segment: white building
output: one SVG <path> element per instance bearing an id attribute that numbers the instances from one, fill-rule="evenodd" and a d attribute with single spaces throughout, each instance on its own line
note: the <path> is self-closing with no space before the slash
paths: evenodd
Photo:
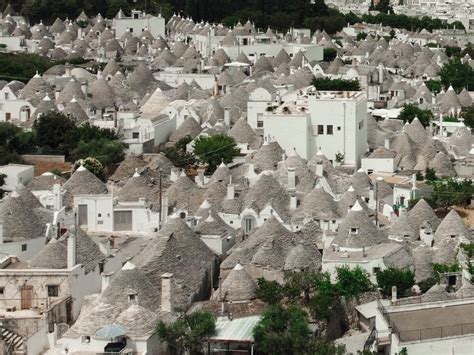
<path id="1" fill-rule="evenodd" d="M 124 17 L 123 12 L 119 12 L 118 16 L 113 20 L 112 27 L 115 31 L 116 38 L 120 38 L 125 32 L 130 32 L 138 37 L 143 31 L 148 30 L 155 38 L 159 36 L 165 36 L 165 19 L 161 15 L 155 16 L 150 15 L 138 10 L 132 10 L 130 17 Z"/>
<path id="2" fill-rule="evenodd" d="M 264 135 L 267 139 L 276 140 L 286 152 L 290 152 L 294 149 L 303 159 L 310 159 L 320 150 L 329 160 L 337 162 L 339 156 L 339 163 L 359 167 L 361 158 L 367 150 L 367 102 L 365 96 L 360 92 L 317 92 L 313 89 L 308 89 L 306 93 L 302 95 L 293 93 L 283 98 L 283 104 L 271 109 L 267 109 L 261 113 L 263 124 Z M 249 120 L 249 124 L 256 123 Z"/>
<path id="3" fill-rule="evenodd" d="M 0 166 L 0 175 L 2 174 L 6 175 L 4 185 L 0 187 L 2 190 L 9 191 L 13 191 L 17 189 L 21 185 L 26 185 L 33 180 L 34 173 L 34 166 L 30 165 L 14 164 L 7 164 L 9 165 Z"/>

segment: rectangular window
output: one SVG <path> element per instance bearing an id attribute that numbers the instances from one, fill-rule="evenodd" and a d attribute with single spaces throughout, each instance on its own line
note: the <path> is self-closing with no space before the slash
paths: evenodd
<path id="1" fill-rule="evenodd" d="M 57 285 L 48 285 L 47 287 L 48 297 L 58 297 L 59 293 L 59 286 Z"/>
<path id="2" fill-rule="evenodd" d="M 21 251 L 27 251 L 27 244 L 22 244 L 21 249 Z"/>
<path id="3" fill-rule="evenodd" d="M 364 121 L 363 120 L 359 122 L 359 129 L 363 128 L 364 126 Z"/>
<path id="4" fill-rule="evenodd" d="M 138 139 L 139 137 L 139 132 L 133 132 L 132 135 L 133 140 L 134 139 Z"/>
<path id="5" fill-rule="evenodd" d="M 132 34 L 133 32 L 133 28 L 130 28 L 129 30 Z"/>
<path id="6" fill-rule="evenodd" d="M 4 287 L 0 287 L 0 295 L 4 295 Z"/>
<path id="7" fill-rule="evenodd" d="M 262 128 L 263 126 L 263 121 L 259 121 L 261 120 L 257 121 L 257 126 L 258 128 Z"/>
<path id="8" fill-rule="evenodd" d="M 327 125 L 326 128 L 327 135 L 333 135 L 333 125 Z"/>
<path id="9" fill-rule="evenodd" d="M 9 98 L 9 93 L 5 93 L 5 100 L 8 100 Z"/>
<path id="10" fill-rule="evenodd" d="M 341 131 L 341 126 L 337 126 L 337 131 Z"/>
<path id="11" fill-rule="evenodd" d="M 380 268 L 378 267 L 374 267 L 373 270 L 373 275 L 376 275 L 379 271 L 380 273 Z"/>
<path id="12" fill-rule="evenodd" d="M 319 135 L 323 135 L 324 133 L 324 125 L 318 125 L 317 131 Z"/>

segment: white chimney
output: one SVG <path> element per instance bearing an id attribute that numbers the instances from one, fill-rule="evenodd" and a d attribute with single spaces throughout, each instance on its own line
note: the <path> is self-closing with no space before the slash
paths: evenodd
<path id="1" fill-rule="evenodd" d="M 87 94 L 87 82 L 82 82 L 81 85 L 81 90 L 86 96 Z"/>
<path id="2" fill-rule="evenodd" d="M 323 177 L 323 163 L 321 162 L 317 162 L 316 167 L 316 175 L 320 177 Z"/>
<path id="3" fill-rule="evenodd" d="M 173 182 L 175 182 L 179 177 L 181 172 L 180 169 L 176 168 L 172 168 L 174 169 L 171 169 L 170 177 L 170 181 Z"/>
<path id="4" fill-rule="evenodd" d="M 72 66 L 70 65 L 66 65 L 65 68 L 65 76 L 68 77 L 72 77 Z"/>
<path id="5" fill-rule="evenodd" d="M 162 204 L 161 219 L 163 225 L 166 221 L 168 216 L 168 196 L 164 195 L 162 199 Z M 161 226 L 160 227 L 161 229 Z"/>
<path id="6" fill-rule="evenodd" d="M 391 149 L 391 139 L 389 138 L 385 138 L 384 143 L 385 148 L 387 149 Z"/>
<path id="7" fill-rule="evenodd" d="M 229 128 L 231 124 L 230 113 L 230 108 L 226 107 L 224 109 L 224 122 L 227 128 Z"/>
<path id="8" fill-rule="evenodd" d="M 103 272 L 101 275 L 101 291 L 102 293 L 106 290 L 110 283 L 111 277 L 113 273 L 107 273 Z"/>
<path id="9" fill-rule="evenodd" d="M 55 100 L 58 100 L 60 92 L 59 90 L 56 90 L 54 94 L 55 96 Z"/>
<path id="10" fill-rule="evenodd" d="M 53 186 L 53 193 L 54 199 L 53 203 L 54 207 L 54 211 L 59 211 L 62 209 L 63 205 L 61 190 L 61 185 L 58 183 L 54 183 Z"/>
<path id="11" fill-rule="evenodd" d="M 412 174 L 412 190 L 416 190 L 417 189 L 416 182 L 416 174 Z"/>
<path id="12" fill-rule="evenodd" d="M 161 275 L 161 311 L 164 312 L 171 312 L 172 310 L 172 306 L 171 302 L 172 296 L 172 285 L 171 285 L 173 274 L 171 273 L 165 273 Z"/>
<path id="13" fill-rule="evenodd" d="M 235 185 L 230 182 L 227 186 L 227 199 L 232 200 L 235 198 Z"/>
<path id="14" fill-rule="evenodd" d="M 288 177 L 288 190 L 295 190 L 296 186 L 296 175 L 295 168 L 290 167 L 287 169 Z"/>
<path id="15" fill-rule="evenodd" d="M 296 195 L 292 195 L 290 198 L 290 209 L 295 210 L 297 207 L 297 197 Z"/>
<path id="16" fill-rule="evenodd" d="M 393 303 L 397 302 L 397 288 L 396 286 L 392 286 L 392 291 L 391 289 L 392 294 L 391 301 Z"/>
<path id="17" fill-rule="evenodd" d="M 110 255 L 111 243 L 110 239 L 105 239 L 99 243 L 99 248 L 102 253 L 107 257 L 111 256 Z"/>
<path id="18" fill-rule="evenodd" d="M 72 269 L 76 264 L 76 238 L 75 233 L 70 233 L 67 239 L 67 267 L 68 269 Z"/>
<path id="19" fill-rule="evenodd" d="M 205 170 L 201 168 L 197 169 L 198 174 L 195 178 L 195 181 L 198 186 L 204 186 L 204 172 Z"/>

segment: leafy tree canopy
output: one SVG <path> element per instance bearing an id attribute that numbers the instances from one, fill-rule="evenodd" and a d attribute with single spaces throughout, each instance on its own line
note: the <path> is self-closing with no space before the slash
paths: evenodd
<path id="1" fill-rule="evenodd" d="M 460 92 L 464 87 L 468 90 L 474 90 L 474 71 L 468 63 L 462 63 L 459 59 L 455 59 L 443 65 L 439 74 L 444 87 L 447 88 L 452 85 L 456 92 Z"/>
<path id="2" fill-rule="evenodd" d="M 180 354 L 187 350 L 192 353 L 202 351 L 202 347 L 205 340 L 217 333 L 215 316 L 207 311 L 200 310 L 189 314 L 185 313 L 181 313 L 176 321 L 168 324 L 161 321 L 158 323 L 156 332 L 160 340 L 167 343 L 170 351 L 174 354 Z"/>
<path id="3" fill-rule="evenodd" d="M 437 207 L 440 208 L 447 209 L 452 206 L 460 206 L 464 207 L 470 204 L 472 195 L 474 194 L 474 186 L 472 180 L 468 179 L 460 179 L 450 178 L 448 179 L 432 181 L 433 191 L 431 198 Z"/>
<path id="4" fill-rule="evenodd" d="M 407 122 L 411 123 L 411 122 L 416 116 L 424 127 L 428 126 L 430 121 L 433 117 L 433 113 L 429 110 L 425 110 L 421 109 L 417 106 L 414 104 L 406 104 L 402 110 L 399 116 L 399 119 L 404 120 L 402 121 Z"/>
<path id="5" fill-rule="evenodd" d="M 370 280 L 369 274 L 364 270 L 358 266 L 352 269 L 351 270 L 348 266 L 344 266 L 336 269 L 337 275 L 337 284 L 340 294 L 348 298 L 354 298 L 358 299 L 361 294 L 369 291 L 373 289 L 373 286 Z"/>
<path id="6" fill-rule="evenodd" d="M 390 297 L 392 290 L 392 286 L 397 286 L 397 295 L 402 296 L 415 284 L 415 276 L 413 272 L 409 270 L 405 270 L 391 267 L 385 270 L 381 271 L 376 274 L 377 285 L 385 296 Z"/>
<path id="7" fill-rule="evenodd" d="M 324 48 L 323 53 L 323 55 L 324 61 L 329 62 L 331 62 L 336 58 L 337 54 L 337 50 L 334 48 Z"/>
<path id="8" fill-rule="evenodd" d="M 223 162 L 228 163 L 232 162 L 234 157 L 238 155 L 240 151 L 237 147 L 235 140 L 231 137 L 224 134 L 217 134 L 209 137 L 201 136 L 194 142 L 194 154 L 197 156 L 201 163 L 208 165 L 208 171 L 211 172 L 215 171 L 218 166 Z"/>
<path id="9" fill-rule="evenodd" d="M 316 88 L 317 90 L 328 91 L 360 91 L 360 86 L 358 80 L 333 79 L 327 78 L 315 78 L 312 83 Z"/>

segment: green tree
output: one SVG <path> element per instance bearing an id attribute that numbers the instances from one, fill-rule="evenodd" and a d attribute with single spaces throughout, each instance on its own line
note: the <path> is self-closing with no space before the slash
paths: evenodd
<path id="1" fill-rule="evenodd" d="M 416 117 L 418 118 L 421 124 L 426 127 L 430 124 L 429 123 L 433 117 L 433 113 L 429 110 L 425 110 L 421 109 L 414 104 L 406 104 L 402 110 L 398 118 L 404 121 L 405 122 L 409 122 L 410 124 L 412 120 Z"/>
<path id="2" fill-rule="evenodd" d="M 360 91 L 360 86 L 358 80 L 333 79 L 327 78 L 315 78 L 312 83 L 316 88 L 317 90 L 326 91 Z"/>
<path id="3" fill-rule="evenodd" d="M 464 87 L 468 90 L 474 90 L 474 71 L 468 63 L 462 63 L 459 59 L 455 59 L 443 65 L 439 74 L 441 79 L 441 81 L 445 88 L 448 88 L 451 84 L 456 91 L 456 92 L 460 92 Z"/>
<path id="4" fill-rule="evenodd" d="M 415 277 L 414 273 L 410 270 L 405 270 L 391 267 L 385 270 L 378 272 L 376 275 L 377 284 L 378 286 L 386 297 L 390 297 L 391 295 L 392 286 L 397 286 L 397 295 L 402 296 L 415 284 Z"/>
<path id="5" fill-rule="evenodd" d="M 442 90 L 443 87 L 441 81 L 437 80 L 428 80 L 424 82 L 427 87 L 431 92 L 438 93 Z"/>
<path id="6" fill-rule="evenodd" d="M 458 206 L 465 207 L 469 205 L 474 192 L 474 186 L 472 180 L 468 179 L 462 179 L 451 178 L 432 182 L 433 190 L 431 197 L 437 207 L 445 209 L 445 210 L 452 206 Z"/>
<path id="7" fill-rule="evenodd" d="M 124 144 L 117 140 L 112 140 L 105 138 L 101 138 L 99 139 L 93 139 L 89 141 L 84 140 L 80 140 L 70 153 L 70 157 L 73 161 L 90 157 L 95 158 L 104 166 L 108 166 L 112 164 L 118 163 L 124 159 Z"/>
<path id="8" fill-rule="evenodd" d="M 270 304 L 277 304 L 283 299 L 284 295 L 284 291 L 282 286 L 276 281 L 269 281 L 263 278 L 257 278 L 257 290 L 256 294 L 258 299 Z"/>
<path id="9" fill-rule="evenodd" d="M 70 144 L 69 137 L 72 131 L 76 129 L 74 122 L 61 113 L 49 112 L 49 113 L 42 115 L 39 119 L 35 121 L 33 128 L 38 146 L 46 148 L 50 150 L 55 150 L 63 153 L 67 153 L 66 147 Z"/>
<path id="10" fill-rule="evenodd" d="M 324 48 L 323 53 L 323 60 L 327 62 L 331 62 L 336 58 L 337 54 L 337 50 L 334 48 Z"/>
<path id="11" fill-rule="evenodd" d="M 217 333 L 215 316 L 207 311 L 199 310 L 192 313 L 181 313 L 175 321 L 168 324 L 161 321 L 158 323 L 156 332 L 160 340 L 167 343 L 170 351 L 174 354 L 180 354 L 185 351 L 188 351 L 192 354 L 197 354 L 202 352 L 203 343 L 210 337 Z"/>
<path id="12" fill-rule="evenodd" d="M 432 182 L 438 179 L 438 178 L 434 169 L 432 168 L 426 168 L 425 171 L 425 179 L 430 182 Z"/>
<path id="13" fill-rule="evenodd" d="M 364 270 L 361 267 L 357 266 L 351 270 L 347 265 L 342 267 L 336 268 L 337 276 L 337 286 L 340 294 L 347 298 L 353 298 L 358 299 L 361 294 L 369 291 L 373 289 L 373 286 L 370 280 L 369 274 Z"/>
<path id="14" fill-rule="evenodd" d="M 467 107 L 469 108 L 464 108 L 461 114 L 464 119 L 464 124 L 472 130 L 474 130 L 474 107 Z"/>
<path id="15" fill-rule="evenodd" d="M 217 134 L 209 137 L 201 136 L 195 141 L 193 149 L 194 149 L 194 154 L 197 156 L 201 163 L 208 165 L 208 171 L 212 173 L 222 162 L 227 163 L 232 162 L 234 157 L 238 155 L 240 151 L 237 147 L 235 140 L 231 137 L 224 134 Z"/>
<path id="16" fill-rule="evenodd" d="M 310 334 L 308 316 L 304 310 L 296 306 L 290 306 L 286 308 L 278 304 L 272 305 L 265 309 L 260 320 L 253 330 L 255 344 L 257 351 L 266 354 L 305 354 L 308 346 L 308 338 Z"/>
<path id="17" fill-rule="evenodd" d="M 193 139 L 188 135 L 179 140 L 174 147 L 169 147 L 164 150 L 166 156 L 176 167 L 181 168 L 187 168 L 196 164 L 197 160 L 194 154 L 187 152 L 186 147 Z"/>

